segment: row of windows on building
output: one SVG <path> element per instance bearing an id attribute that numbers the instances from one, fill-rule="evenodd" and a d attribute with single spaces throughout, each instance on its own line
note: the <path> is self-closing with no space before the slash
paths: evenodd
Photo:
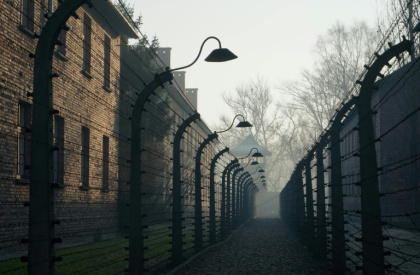
<path id="1" fill-rule="evenodd" d="M 83 21 L 83 62 L 82 73 L 89 78 L 92 78 L 91 73 L 91 67 L 92 29 L 92 19 L 84 12 Z M 104 36 L 104 49 L 103 84 L 104 89 L 109 91 L 110 87 L 111 71 L 111 39 L 106 33 Z M 30 32 L 34 32 L 34 13 L 35 7 L 34 0 L 22 0 L 22 17 L 21 21 L 22 27 Z M 60 43 L 57 47 L 57 54 L 63 58 L 61 59 L 67 60 L 66 55 L 66 30 L 62 30 L 59 35 L 58 39 Z M 48 13 L 51 14 L 53 10 L 52 0 L 49 0 L 48 9 Z"/>
<path id="2" fill-rule="evenodd" d="M 32 108 L 31 104 L 24 102 L 19 102 L 19 124 L 18 147 L 17 176 L 18 180 L 28 181 L 30 177 L 31 149 L 31 118 Z M 64 154 L 65 150 L 65 139 L 64 132 L 65 122 L 63 117 L 56 115 L 54 117 L 54 148 L 53 152 L 54 156 L 54 182 L 60 186 L 64 186 L 65 162 Z M 80 146 L 81 144 L 80 175 L 81 185 L 80 187 L 83 191 L 89 189 L 90 159 L 90 129 L 82 125 L 81 129 Z M 102 191 L 108 191 L 109 181 L 109 137 L 104 135 L 102 139 Z"/>

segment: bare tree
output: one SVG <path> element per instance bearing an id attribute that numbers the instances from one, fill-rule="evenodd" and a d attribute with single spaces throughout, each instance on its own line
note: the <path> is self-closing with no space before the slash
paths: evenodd
<path id="1" fill-rule="evenodd" d="M 377 45 L 378 37 L 377 32 L 371 28 L 364 22 L 356 22 L 351 26 L 348 27 L 338 21 L 323 35 L 319 37 L 315 46 L 315 53 L 317 58 L 312 69 L 304 69 L 301 74 L 301 79 L 282 83 L 279 89 L 281 93 L 288 95 L 291 99 L 289 103 L 295 108 L 298 107 L 301 111 L 299 115 L 301 118 L 307 120 L 307 125 L 315 130 L 313 137 L 315 140 L 326 127 L 335 110 L 343 100 L 350 92 L 363 69 L 363 66 L 374 51 L 374 47 Z"/>
<path id="2" fill-rule="evenodd" d="M 377 26 L 382 39 L 389 41 L 399 41 L 403 35 L 409 40 L 413 40 L 416 38 L 413 30 L 419 22 L 420 16 L 420 0 L 383 0 L 381 1 L 377 1 Z M 419 54 L 417 47 L 412 49 L 411 56 L 411 61 L 415 60 L 415 56 Z"/>
<path id="3" fill-rule="evenodd" d="M 391 27 L 395 27 L 395 23 L 398 22 L 400 26 L 397 28 L 399 32 L 406 35 L 408 39 L 413 40 L 413 33 L 412 31 L 414 27 L 416 19 L 418 20 L 419 16 L 419 9 L 418 7 L 420 4 L 419 0 L 383 0 L 378 2 L 377 3 L 377 15 L 378 29 L 382 36 L 385 37 L 389 35 L 389 30 Z"/>
<path id="4" fill-rule="evenodd" d="M 243 140 L 245 136 L 251 133 L 260 145 L 270 151 L 273 154 L 265 160 L 266 166 L 265 165 L 266 176 L 268 180 L 267 188 L 272 191 L 279 191 L 286 179 L 285 176 L 288 172 L 287 167 L 281 162 L 289 158 L 284 154 L 285 150 L 283 143 L 282 131 L 285 126 L 285 121 L 273 98 L 270 88 L 266 80 L 259 76 L 255 80 L 249 80 L 248 82 L 237 87 L 234 94 L 225 94 L 223 98 L 225 102 L 231 109 L 234 114 L 242 114 L 253 124 L 253 128 L 238 129 L 240 128 L 233 128 L 229 131 L 221 134 L 224 142 L 230 147 L 233 148 Z M 222 114 L 220 118 L 220 125 L 216 128 L 221 129 L 227 129 L 232 123 L 232 118 Z"/>

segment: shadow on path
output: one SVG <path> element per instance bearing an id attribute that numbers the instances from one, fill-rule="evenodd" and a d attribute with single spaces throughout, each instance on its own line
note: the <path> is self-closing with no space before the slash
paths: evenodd
<path id="1" fill-rule="evenodd" d="M 298 240 L 291 230 L 279 219 L 255 219 L 235 231 L 229 240 L 214 247 L 180 268 L 174 274 L 184 275 L 209 274 L 328 274 L 326 266 L 317 260 Z"/>

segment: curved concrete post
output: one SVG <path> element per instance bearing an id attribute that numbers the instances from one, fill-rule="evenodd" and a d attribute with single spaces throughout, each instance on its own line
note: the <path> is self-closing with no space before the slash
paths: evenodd
<path id="1" fill-rule="evenodd" d="M 215 244 L 216 242 L 216 231 L 215 216 L 216 218 L 215 211 L 215 178 L 214 180 L 215 174 L 215 168 L 217 161 L 224 153 L 229 152 L 229 148 L 224 148 L 224 149 L 217 153 L 213 159 L 212 160 L 210 166 L 210 200 L 209 198 L 210 208 L 209 229 L 209 239 L 210 245 Z"/>
<path id="2" fill-rule="evenodd" d="M 248 178 L 243 187 L 243 193 L 242 212 L 242 218 L 241 216 L 242 222 L 244 222 L 249 218 L 249 214 L 248 207 L 249 198 L 248 194 L 249 194 L 248 186 L 253 182 L 252 178 Z"/>
<path id="3" fill-rule="evenodd" d="M 228 170 L 226 176 L 227 178 L 226 183 L 226 193 L 227 191 L 226 198 L 226 214 L 225 218 L 226 222 L 225 224 L 226 228 L 226 234 L 229 235 L 231 234 L 231 217 L 232 197 L 232 170 L 238 167 L 239 165 L 236 161 Z"/>
<path id="4" fill-rule="evenodd" d="M 183 134 L 188 126 L 195 120 L 200 119 L 200 116 L 197 112 L 183 121 L 181 125 L 178 128 L 176 133 L 174 137 L 173 146 L 173 185 L 172 198 L 173 202 L 172 217 L 172 264 L 176 266 L 180 264 L 183 260 L 183 255 L 182 251 L 183 247 L 182 240 L 182 225 L 181 188 L 182 184 L 181 177 L 181 155 L 180 144 Z"/>
<path id="5" fill-rule="evenodd" d="M 237 164 L 237 159 L 234 159 L 227 165 L 223 171 L 222 176 L 222 188 L 221 209 L 220 208 L 221 215 L 220 236 L 223 241 L 226 237 L 226 212 L 227 214 L 226 205 L 227 205 L 226 200 L 226 186 L 227 176 L 230 172 L 231 169 L 233 165 Z"/>
<path id="6" fill-rule="evenodd" d="M 142 181 L 141 158 L 141 120 L 144 107 L 150 96 L 155 90 L 158 87 L 164 83 L 172 80 L 174 76 L 170 73 L 164 73 L 161 75 L 156 75 L 154 79 L 142 90 L 135 102 L 132 113 L 131 126 L 131 150 L 130 185 L 130 203 L 129 250 L 129 270 L 130 274 L 136 274 L 139 270 L 143 270 L 144 257 L 143 246 L 142 204 Z"/>
<path id="7" fill-rule="evenodd" d="M 231 210 L 232 208 L 231 214 L 231 218 L 230 229 L 234 229 L 235 225 L 235 220 L 236 204 L 238 199 L 236 189 L 237 191 L 238 180 L 236 179 L 238 173 L 243 171 L 243 167 L 239 167 L 233 172 L 232 177 L 232 197 Z"/>
<path id="8" fill-rule="evenodd" d="M 296 214 L 295 221 L 295 225 L 297 233 L 300 239 L 303 240 L 304 238 L 304 232 L 305 214 L 305 210 L 304 191 L 302 174 L 304 166 L 304 159 L 303 159 L 297 164 L 294 177 L 295 184 L 295 188 L 294 192 L 296 197 L 295 200 Z"/>
<path id="9" fill-rule="evenodd" d="M 56 259 L 54 255 L 54 246 L 53 241 L 55 224 L 53 206 L 54 199 L 53 180 L 53 113 L 52 68 L 53 54 L 58 36 L 68 19 L 79 7 L 88 2 L 87 0 L 76 0 L 72 1 L 66 1 L 66 5 L 60 5 L 48 20 L 41 32 L 36 48 L 34 64 L 33 103 L 32 131 L 31 144 L 31 156 L 29 224 L 28 257 L 28 274 L 54 274 L 54 262 Z"/>
<path id="10" fill-rule="evenodd" d="M 244 222 L 250 218 L 251 218 L 251 203 L 252 201 L 251 196 L 252 198 L 251 190 L 253 186 L 255 186 L 253 181 L 251 177 L 245 184 L 244 189 L 244 194 L 245 192 L 244 199 L 244 211 L 243 222 Z"/>
<path id="11" fill-rule="evenodd" d="M 328 136 L 328 133 L 325 133 L 321 138 L 319 143 L 316 146 L 316 159 L 317 177 L 316 175 L 317 183 L 317 192 L 316 198 L 317 203 L 316 206 L 317 212 L 316 223 L 317 245 L 316 243 L 317 250 L 321 260 L 327 261 L 327 241 L 326 220 L 325 189 L 324 166 L 324 161 L 323 152 L 326 145 L 326 140 Z"/>
<path id="12" fill-rule="evenodd" d="M 236 195 L 235 211 L 233 211 L 233 229 L 236 229 L 238 226 L 240 219 L 240 214 L 242 210 L 241 208 L 241 204 L 243 199 L 243 195 L 242 191 L 244 180 L 248 174 L 248 172 L 245 172 L 241 175 L 240 175 L 237 182 Z"/>
<path id="13" fill-rule="evenodd" d="M 315 235 L 315 228 L 314 209 L 313 190 L 312 186 L 311 163 L 313 156 L 315 148 L 312 148 L 308 153 L 305 158 L 305 182 L 306 196 L 305 194 L 306 200 L 306 236 L 308 245 L 313 249 L 314 244 L 313 239 L 314 241 Z"/>
<path id="14" fill-rule="evenodd" d="M 359 128 L 360 152 L 361 201 L 362 209 L 362 228 L 363 268 L 364 272 L 371 274 L 384 274 L 384 257 L 381 218 L 377 164 L 375 142 L 375 130 L 373 124 L 373 118 L 371 104 L 371 94 L 373 90 L 377 76 L 379 75 L 383 67 L 387 65 L 390 60 L 406 51 L 410 52 L 413 44 L 411 41 L 405 40 L 385 51 L 382 55 L 377 55 L 377 59 L 368 70 L 362 82 L 357 104 L 358 106 Z"/>
<path id="15" fill-rule="evenodd" d="M 202 142 L 197 150 L 195 161 L 195 204 L 194 233 L 194 237 L 195 251 L 196 253 L 200 252 L 203 248 L 203 243 L 202 220 L 202 207 L 201 184 L 201 156 L 205 146 L 218 137 L 217 132 L 211 134 Z"/>
<path id="16" fill-rule="evenodd" d="M 346 103 L 342 107 L 336 114 L 332 123 L 330 131 L 331 135 L 330 139 L 331 147 L 331 176 L 332 180 L 331 187 L 332 221 L 332 258 L 334 274 L 346 274 L 345 249 L 344 218 L 343 192 L 342 185 L 341 151 L 340 142 L 341 122 L 345 115 L 356 103 L 356 99 L 352 98 Z"/>

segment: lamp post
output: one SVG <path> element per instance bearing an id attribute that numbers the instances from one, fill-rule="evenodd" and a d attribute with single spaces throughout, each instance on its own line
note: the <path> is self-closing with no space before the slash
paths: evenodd
<path id="1" fill-rule="evenodd" d="M 240 198 L 238 210 L 238 219 L 242 222 L 244 221 L 243 216 L 244 218 L 244 210 L 245 192 L 245 187 L 248 181 L 252 180 L 248 172 L 244 172 L 245 176 L 242 179 L 240 189 Z"/>
<path id="2" fill-rule="evenodd" d="M 251 216 L 251 204 L 252 200 L 253 192 L 252 192 L 255 187 L 254 181 L 252 179 L 249 179 L 245 185 L 245 192 L 243 193 L 246 193 L 244 199 L 245 197 L 244 204 L 244 218 L 245 220 L 250 218 Z"/>
<path id="3" fill-rule="evenodd" d="M 229 192 L 227 196 L 226 192 L 226 181 L 228 181 L 228 185 L 230 180 L 230 176 L 226 177 L 230 174 L 231 169 L 237 165 L 239 165 L 237 159 L 234 159 L 227 165 L 223 171 L 222 176 L 222 188 L 221 209 L 221 216 L 220 235 L 222 240 L 226 238 L 226 212 L 227 214 L 226 207 L 227 202 L 225 201 L 230 200 L 230 195 Z"/>
<path id="4" fill-rule="evenodd" d="M 293 207 L 295 211 L 294 221 L 295 229 L 297 232 L 300 239 L 303 240 L 303 226 L 305 222 L 305 209 L 304 192 L 304 188 L 302 176 L 302 172 L 304 167 L 304 159 L 302 159 L 296 166 L 294 171 L 292 175 L 293 177 L 293 185 L 294 201 L 295 205 Z"/>
<path id="5" fill-rule="evenodd" d="M 201 54 L 204 44 L 210 39 L 216 39 L 219 43 L 219 49 L 214 49 L 205 60 L 209 62 L 219 62 L 231 60 L 238 57 L 232 53 L 227 49 L 221 47 L 220 40 L 212 36 L 205 39 L 201 45 L 199 53 L 193 62 L 186 66 L 173 69 L 168 69 L 160 74 L 156 74 L 154 78 L 140 93 L 134 105 L 132 114 L 131 127 L 131 145 L 130 190 L 130 223 L 129 268 L 130 274 L 137 274 L 142 270 L 143 262 L 143 240 L 141 215 L 142 211 L 141 202 L 141 189 L 142 185 L 141 172 L 141 144 L 140 125 L 145 104 L 150 96 L 158 86 L 162 86 L 166 82 L 173 80 L 173 71 L 187 68 L 191 66 L 197 61 Z M 174 264 L 179 264 L 182 260 L 182 229 L 180 234 L 175 226 L 173 234 L 173 240 L 172 259 Z M 181 222 L 181 214 L 179 210 L 173 207 L 174 221 L 178 218 Z M 181 183 L 179 178 L 176 183 L 174 178 L 174 186 Z M 178 197 L 174 187 L 174 200 Z M 181 244 L 179 246 L 179 239 L 181 240 Z M 179 168 L 174 166 L 174 170 Z"/>
<path id="6" fill-rule="evenodd" d="M 210 205 L 210 209 L 209 228 L 209 239 L 210 245 L 215 244 L 216 242 L 216 236 L 215 215 L 215 178 L 214 180 L 215 174 L 215 168 L 217 160 L 225 153 L 229 151 L 229 148 L 225 148 L 218 153 L 216 155 L 212 160 L 210 166 L 210 201 L 209 200 Z"/>
<path id="7" fill-rule="evenodd" d="M 312 148 L 308 153 L 305 159 L 305 186 L 306 216 L 306 239 L 307 239 L 306 243 L 310 246 L 308 247 L 313 248 L 314 244 L 313 241 L 315 237 L 314 214 L 314 209 L 313 190 L 312 185 L 311 166 L 311 162 L 313 158 L 315 148 Z"/>
<path id="8" fill-rule="evenodd" d="M 243 166 L 244 169 L 248 167 L 250 165 L 255 165 L 259 164 L 257 161 L 249 160 L 247 164 Z"/>
<path id="9" fill-rule="evenodd" d="M 195 207 L 194 230 L 194 236 L 195 252 L 197 253 L 201 251 L 203 247 L 202 221 L 202 213 L 201 178 L 201 156 L 204 149 L 211 141 L 218 138 L 218 133 L 222 133 L 227 131 L 232 128 L 235 120 L 238 116 L 242 116 L 243 120 L 235 127 L 242 127 L 240 128 L 249 127 L 253 127 L 249 122 L 245 120 L 244 116 L 238 113 L 234 118 L 232 123 L 228 129 L 210 134 L 206 139 L 202 142 L 197 150 L 195 161 Z"/>
<path id="10" fill-rule="evenodd" d="M 173 146 L 173 170 L 172 174 L 173 178 L 173 188 L 172 201 L 173 205 L 172 212 L 172 263 L 176 265 L 182 262 L 182 217 L 181 194 L 181 155 L 180 144 L 183 134 L 188 126 L 195 120 L 200 118 L 200 114 L 196 113 L 186 119 L 178 128 L 176 133 L 174 137 Z"/>
<path id="11" fill-rule="evenodd" d="M 260 173 L 264 173 L 266 171 L 260 166 L 258 167 L 257 167 L 255 171 L 249 174 L 250 175 L 253 180 L 257 180 L 259 178 L 264 180 L 260 182 L 262 183 L 265 182 L 265 176 L 263 174 L 258 177 L 254 179 L 255 178 L 252 178 L 252 175 L 258 172 Z"/>
<path id="12" fill-rule="evenodd" d="M 256 173 L 257 172 L 263 173 L 266 171 L 260 166 L 259 165 L 253 173 L 250 173 L 251 175 Z"/>
<path id="13" fill-rule="evenodd" d="M 242 158 L 237 158 L 240 160 L 248 158 L 251 154 L 254 149 L 257 151 L 258 152 L 256 152 L 251 156 L 256 158 L 263 157 L 263 155 L 259 152 L 258 148 L 254 147 L 252 148 L 251 148 L 247 156 L 246 156 Z M 249 165 L 256 165 L 260 163 L 257 161 L 253 161 L 249 160 L 247 164 L 247 165 L 243 166 L 244 169 Z"/>
<path id="14" fill-rule="evenodd" d="M 362 81 L 357 103 L 358 111 L 360 154 L 360 171 L 361 193 L 361 212 L 362 234 L 362 246 L 363 268 L 364 272 L 372 274 L 384 274 L 385 270 L 383 244 L 382 228 L 379 187 L 378 170 L 375 143 L 375 129 L 373 124 L 372 103 L 372 93 L 377 77 L 385 66 L 389 64 L 390 60 L 405 52 L 412 51 L 413 41 L 405 40 L 396 45 L 391 47 L 381 55 L 377 55 L 377 59 L 369 68 Z"/>
<path id="15" fill-rule="evenodd" d="M 212 133 L 202 142 L 197 150 L 195 161 L 195 208 L 194 231 L 194 236 L 195 252 L 197 253 L 201 251 L 203 247 L 202 224 L 202 204 L 201 197 L 202 199 L 201 192 L 201 156 L 204 148 L 208 144 L 213 140 L 217 138 L 218 136 L 216 132 Z"/>
<path id="16" fill-rule="evenodd" d="M 54 226 L 59 222 L 54 220 L 53 199 L 54 192 L 52 188 L 53 184 L 53 149 L 53 142 L 52 117 L 57 111 L 53 109 L 52 79 L 54 75 L 52 69 L 53 54 L 59 33 L 65 28 L 65 24 L 70 16 L 75 15 L 75 11 L 82 5 L 91 2 L 87 0 L 66 1 L 66 5 L 60 5 L 54 13 L 50 16 L 39 37 L 34 58 L 33 111 L 31 153 L 31 175 L 29 221 L 29 233 L 28 256 L 29 266 L 28 273 L 33 274 L 54 274 Z M 132 134 L 135 138 L 135 142 L 131 139 L 135 150 L 131 149 L 131 171 L 136 170 L 136 173 L 130 174 L 130 202 L 134 202 L 130 210 L 130 230 L 129 269 L 130 274 L 137 274 L 141 272 L 143 260 L 142 245 L 142 231 L 134 227 L 141 226 L 141 197 L 140 144 L 139 125 L 144 102 L 158 86 L 173 79 L 172 71 L 189 67 L 198 60 L 205 42 L 210 39 L 216 39 L 219 43 L 219 49 L 214 50 L 205 60 L 209 62 L 220 62 L 238 58 L 227 49 L 221 47 L 220 41 L 215 37 L 211 36 L 204 40 L 197 58 L 189 65 L 177 69 L 169 70 L 155 76 L 154 80 L 143 89 L 143 95 L 137 99 L 132 117 Z"/>
<path id="17" fill-rule="evenodd" d="M 53 84 L 52 79 L 57 75 L 52 73 L 53 55 L 59 34 L 65 27 L 66 23 L 70 16 L 74 15 L 76 10 L 89 0 L 74 0 L 72 1 L 66 1 L 66 5 L 60 5 L 50 17 L 43 27 L 36 46 L 36 50 L 34 55 L 33 86 L 33 109 L 32 121 L 30 190 L 29 198 L 30 202 L 29 210 L 28 269 L 28 274 L 55 274 L 54 263 L 58 259 L 55 255 L 54 243 L 55 225 L 60 222 L 55 220 L 54 211 L 54 194 L 53 165 L 54 161 L 53 142 L 53 115 L 57 113 L 53 108 Z"/>
<path id="18" fill-rule="evenodd" d="M 317 196 L 316 203 L 317 201 L 316 220 L 317 250 L 321 260 L 326 261 L 327 259 L 327 236 L 326 225 L 325 192 L 324 166 L 324 160 L 323 155 L 324 149 L 326 145 L 326 141 L 328 136 L 328 131 L 321 138 L 316 148 L 316 159 L 317 177 L 316 175 L 317 183 Z"/>
<path id="19" fill-rule="evenodd" d="M 226 229 L 228 234 L 230 234 L 232 226 L 231 217 L 231 209 L 233 210 L 235 207 L 235 192 L 234 194 L 235 188 L 235 181 L 236 173 L 234 173 L 231 177 L 231 173 L 227 173 L 227 207 L 226 207 L 228 216 L 226 220 Z M 252 155 L 252 157 L 263 157 L 263 156 L 258 150 L 258 148 L 254 147 L 253 146 L 248 154 L 248 155 L 242 158 L 237 158 L 240 159 L 245 159 L 249 157 L 255 148 L 257 152 Z M 249 165 L 256 165 L 259 163 L 256 161 L 249 161 L 247 165 L 242 168 L 246 168 Z M 232 191 L 231 193 L 231 189 L 232 187 Z"/>
<path id="20" fill-rule="evenodd" d="M 332 222 L 332 254 L 333 270 L 335 274 L 344 274 L 346 271 L 345 238 L 345 236 L 343 194 L 342 177 L 340 131 L 341 131 L 341 122 L 345 115 L 356 103 L 356 99 L 354 97 L 341 107 L 341 108 L 335 115 L 330 131 L 331 155 L 331 176 L 332 182 L 331 186 Z"/>
<path id="21" fill-rule="evenodd" d="M 232 191 L 231 210 L 230 215 L 229 215 L 231 218 L 229 225 L 229 233 L 231 229 L 235 227 L 235 221 L 236 203 L 238 198 L 236 192 L 237 187 L 238 189 L 238 182 L 236 178 L 238 173 L 243 171 L 244 169 L 241 167 L 239 167 L 233 172 L 232 177 Z"/>
<path id="22" fill-rule="evenodd" d="M 225 224 L 226 234 L 230 236 L 231 230 L 231 215 L 230 217 L 231 209 L 231 198 L 232 194 L 231 192 L 232 182 L 232 178 L 231 171 L 235 169 L 240 166 L 239 163 L 235 162 L 227 171 L 226 176 L 226 211 L 225 220 L 226 220 Z"/>
<path id="23" fill-rule="evenodd" d="M 236 200 L 235 207 L 233 210 L 233 229 L 236 229 L 238 225 L 238 217 L 241 210 L 240 209 L 242 197 L 240 192 L 242 189 L 244 179 L 248 177 L 249 173 L 248 172 L 244 172 L 239 176 L 236 187 Z"/>

